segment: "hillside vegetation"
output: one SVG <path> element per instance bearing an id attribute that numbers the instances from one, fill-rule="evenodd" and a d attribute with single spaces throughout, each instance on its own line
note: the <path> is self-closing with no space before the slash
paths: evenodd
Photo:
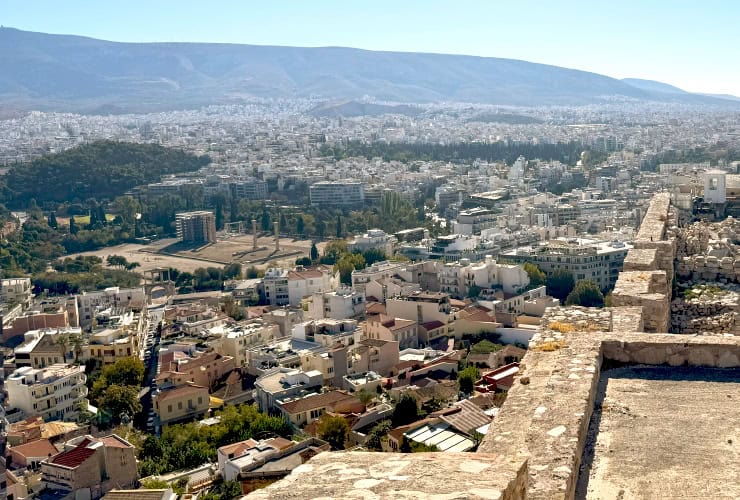
<path id="1" fill-rule="evenodd" d="M 195 171 L 211 162 L 208 156 L 196 156 L 186 152 L 153 144 L 140 144 L 105 140 L 82 145 L 60 153 L 48 155 L 28 163 L 17 165 L 11 168 L 4 180 L 5 201 L 8 206 L 25 208 L 32 198 L 40 204 L 44 202 L 58 202 L 90 199 L 110 199 L 123 194 L 138 185 L 159 181 L 162 175 Z"/>

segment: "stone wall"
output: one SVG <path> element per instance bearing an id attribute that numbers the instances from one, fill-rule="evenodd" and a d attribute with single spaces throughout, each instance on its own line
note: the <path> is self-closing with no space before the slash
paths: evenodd
<path id="1" fill-rule="evenodd" d="M 662 271 L 624 271 L 620 274 L 612 293 L 612 305 L 616 307 L 623 306 L 643 307 L 644 331 L 651 333 L 664 333 L 669 331 L 670 321 L 670 290 L 668 286 L 666 272 Z"/>
<path id="2" fill-rule="evenodd" d="M 710 255 L 693 255 L 679 258 L 676 267 L 676 277 L 682 280 L 700 282 L 740 283 L 740 258 L 730 257 L 718 257 Z"/>

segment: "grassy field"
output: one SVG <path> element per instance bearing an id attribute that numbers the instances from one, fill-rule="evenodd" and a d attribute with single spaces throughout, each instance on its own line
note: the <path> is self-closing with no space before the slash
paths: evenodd
<path id="1" fill-rule="evenodd" d="M 90 216 L 88 215 L 83 216 L 77 215 L 78 216 L 74 216 L 75 222 L 78 224 L 82 224 L 84 225 L 89 224 L 90 220 Z M 106 219 L 107 221 L 111 221 L 116 217 L 112 214 L 106 214 Z"/>

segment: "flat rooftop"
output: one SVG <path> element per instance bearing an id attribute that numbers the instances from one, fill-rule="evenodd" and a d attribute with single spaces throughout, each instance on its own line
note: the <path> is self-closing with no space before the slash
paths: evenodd
<path id="1" fill-rule="evenodd" d="M 725 369 L 694 367 L 632 366 L 603 371 L 576 491 L 575 499 L 692 498 L 732 499 L 740 497 L 740 483 L 736 480 L 740 462 L 737 412 L 740 399 L 740 368 Z"/>

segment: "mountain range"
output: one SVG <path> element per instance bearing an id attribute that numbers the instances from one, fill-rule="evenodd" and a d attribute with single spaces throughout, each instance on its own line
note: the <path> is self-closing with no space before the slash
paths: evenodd
<path id="1" fill-rule="evenodd" d="M 119 43 L 77 36 L 47 34 L 0 27 L 0 107 L 22 110 L 34 109 L 99 113 L 140 112 L 188 108 L 211 104 L 239 103 L 250 97 L 297 98 L 313 97 L 336 101 L 363 100 L 368 97 L 380 101 L 406 103 L 459 102 L 520 106 L 563 105 L 585 105 L 625 99 L 740 108 L 740 102 L 731 96 L 712 96 L 689 93 L 663 83 L 634 79 L 620 80 L 589 72 L 511 59 L 423 53 L 385 52 L 336 47 L 311 48 L 205 43 Z M 345 111 L 351 114 L 380 113 L 382 108 L 353 105 Z M 318 109 L 314 113 L 323 116 L 341 114 L 343 109 Z"/>

